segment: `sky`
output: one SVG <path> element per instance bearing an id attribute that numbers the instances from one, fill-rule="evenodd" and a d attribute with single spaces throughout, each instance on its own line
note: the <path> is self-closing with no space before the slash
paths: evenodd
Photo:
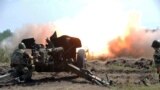
<path id="1" fill-rule="evenodd" d="M 141 25 L 147 28 L 156 29 L 154 28 L 160 27 L 160 1 L 158 0 L 0 0 L 0 32 L 4 30 L 9 29 L 12 31 L 15 31 L 20 28 L 28 24 L 36 24 L 55 23 L 60 21 L 64 21 L 64 18 L 71 19 L 78 16 L 78 17 L 85 15 L 89 15 L 94 18 L 95 15 L 91 15 L 96 13 L 105 14 L 100 12 L 102 11 L 100 10 L 110 10 L 109 12 L 104 15 L 108 16 L 106 15 L 113 16 L 108 13 L 112 12 L 116 11 L 117 13 L 115 14 L 119 14 L 118 10 L 121 8 L 122 14 L 128 12 L 134 11 L 135 12 L 140 16 L 141 20 Z M 91 12 L 91 14 L 81 14 L 84 13 L 89 13 L 87 12 Z M 112 11 L 111 10 L 112 7 L 114 7 Z M 110 18 L 106 18 L 106 20 L 108 19 Z M 76 20 L 78 19 L 74 19 L 74 21 Z"/>

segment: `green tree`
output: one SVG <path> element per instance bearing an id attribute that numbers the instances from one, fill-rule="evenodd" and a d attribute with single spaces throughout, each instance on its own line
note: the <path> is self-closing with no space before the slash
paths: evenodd
<path id="1" fill-rule="evenodd" d="M 6 30 L 1 33 L 0 34 L 0 42 L 7 38 L 8 36 L 9 38 L 12 34 L 13 33 L 9 30 L 11 29 L 8 29 Z"/>

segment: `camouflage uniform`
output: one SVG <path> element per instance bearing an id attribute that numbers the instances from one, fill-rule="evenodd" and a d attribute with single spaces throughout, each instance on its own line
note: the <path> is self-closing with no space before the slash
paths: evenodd
<path id="1" fill-rule="evenodd" d="M 160 81 L 160 40 L 154 40 L 152 43 L 152 47 L 153 47 L 155 51 L 153 56 L 154 58 L 155 65 L 157 70 L 157 72 L 159 75 L 159 83 Z"/>
<path id="2" fill-rule="evenodd" d="M 48 61 L 48 53 L 46 49 L 44 48 L 40 48 L 39 51 L 40 56 L 39 61 L 43 63 L 49 62 Z"/>
<path id="3" fill-rule="evenodd" d="M 25 51 L 24 48 L 20 48 L 16 50 L 15 50 L 12 55 L 11 58 L 11 67 L 15 69 L 17 73 L 16 77 L 20 77 L 20 80 L 27 81 L 25 80 L 30 80 L 31 78 L 33 69 L 32 69 L 30 57 Z"/>
<path id="4" fill-rule="evenodd" d="M 160 48 L 156 49 L 153 56 L 154 58 L 155 65 L 156 67 L 160 67 L 160 49 L 158 49 Z"/>
<path id="5" fill-rule="evenodd" d="M 40 46 L 41 45 L 37 45 L 37 49 L 33 49 L 32 51 L 32 55 L 34 59 L 35 63 L 45 63 L 48 59 L 47 55 L 48 57 L 48 53 L 45 48 Z"/>

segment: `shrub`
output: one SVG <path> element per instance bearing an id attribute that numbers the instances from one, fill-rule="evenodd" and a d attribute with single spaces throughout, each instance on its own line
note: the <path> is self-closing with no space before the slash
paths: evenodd
<path id="1" fill-rule="evenodd" d="M 10 57 L 8 56 L 10 56 L 7 50 L 0 48 L 0 63 L 9 63 Z"/>

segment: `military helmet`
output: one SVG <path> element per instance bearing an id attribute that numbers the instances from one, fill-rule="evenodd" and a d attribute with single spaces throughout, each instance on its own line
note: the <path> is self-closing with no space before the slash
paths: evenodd
<path id="1" fill-rule="evenodd" d="M 160 40 L 154 40 L 152 44 L 152 47 L 155 48 L 160 48 Z"/>
<path id="2" fill-rule="evenodd" d="M 20 43 L 18 47 L 20 49 L 25 49 L 26 47 L 24 43 Z"/>

